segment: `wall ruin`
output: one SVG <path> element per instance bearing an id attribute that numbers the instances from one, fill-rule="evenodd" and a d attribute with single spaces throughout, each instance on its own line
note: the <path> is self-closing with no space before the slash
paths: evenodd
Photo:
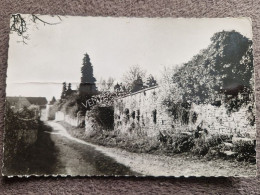
<path id="1" fill-rule="evenodd" d="M 188 121 L 184 122 L 180 119 L 176 120 L 174 118 L 161 103 L 159 97 L 160 91 L 160 87 L 151 87 L 117 99 L 114 102 L 114 128 L 124 134 L 128 134 L 129 136 L 138 134 L 142 135 L 146 135 L 151 137 L 159 135 L 159 132 L 165 133 L 184 132 L 188 132 L 196 130 L 198 126 L 207 130 L 209 134 L 218 134 L 231 135 L 255 138 L 256 135 L 255 126 L 250 125 L 250 121 L 248 119 L 249 112 L 248 111 L 248 106 L 241 107 L 239 111 L 228 114 L 226 109 L 223 104 L 219 107 L 208 104 L 198 104 L 192 103 L 188 116 Z M 194 112 L 196 115 L 196 120 L 192 120 Z"/>

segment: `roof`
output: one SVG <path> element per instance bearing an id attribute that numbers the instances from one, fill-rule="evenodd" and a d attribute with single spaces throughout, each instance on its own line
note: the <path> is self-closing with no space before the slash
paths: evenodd
<path id="1" fill-rule="evenodd" d="M 46 105 L 47 103 L 47 99 L 44 97 L 25 97 L 19 96 L 21 97 L 6 97 L 7 101 L 12 104 L 18 102 L 27 102 L 34 105 Z"/>
<path id="2" fill-rule="evenodd" d="M 38 105 L 46 105 L 48 101 L 47 100 L 45 97 L 26 97 L 26 98 L 31 104 Z"/>
<path id="3" fill-rule="evenodd" d="M 22 102 L 26 104 L 30 104 L 30 102 L 26 99 L 28 98 L 22 97 L 8 97 L 6 98 L 7 102 L 8 102 L 13 105 L 14 104 L 19 103 L 17 102 Z"/>

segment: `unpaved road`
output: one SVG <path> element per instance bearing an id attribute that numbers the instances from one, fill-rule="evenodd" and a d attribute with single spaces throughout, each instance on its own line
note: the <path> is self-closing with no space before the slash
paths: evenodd
<path id="1" fill-rule="evenodd" d="M 59 124 L 52 121 L 46 121 L 45 124 L 53 128 L 53 132 L 44 132 L 52 134 L 50 137 L 55 144 L 57 151 L 57 159 L 56 170 L 54 175 L 69 175 L 73 176 L 98 175 L 136 175 L 137 173 L 132 172 L 129 168 L 119 163 L 115 160 L 102 152 L 97 150 L 89 144 L 76 138 L 71 137 L 67 132 L 65 128 Z"/>
<path id="2" fill-rule="evenodd" d="M 52 127 L 51 137 L 59 151 L 57 168 L 58 174 L 79 175 L 138 175 L 161 176 L 173 176 L 177 177 L 184 176 L 243 176 L 256 176 L 256 165 L 252 165 L 235 162 L 231 162 L 220 159 L 208 161 L 199 159 L 193 159 L 183 156 L 164 156 L 141 153 L 142 154 L 128 152 L 124 150 L 116 148 L 108 148 L 92 144 L 71 136 L 63 126 L 53 121 L 47 121 L 46 124 Z"/>

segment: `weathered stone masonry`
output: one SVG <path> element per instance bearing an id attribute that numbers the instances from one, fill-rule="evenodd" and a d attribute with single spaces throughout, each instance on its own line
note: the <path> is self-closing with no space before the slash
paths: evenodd
<path id="1" fill-rule="evenodd" d="M 133 135 L 136 133 L 141 133 L 148 136 L 157 136 L 161 130 L 161 132 L 183 132 L 195 130 L 199 126 L 208 130 L 209 134 L 216 134 L 237 135 L 239 134 L 245 137 L 255 138 L 255 126 L 251 126 L 249 120 L 247 119 L 248 115 L 248 108 L 247 106 L 240 108 L 239 112 L 234 112 L 230 114 L 227 114 L 226 109 L 223 104 L 219 107 L 207 104 L 201 104 L 199 105 L 192 103 L 189 113 L 189 121 L 186 123 L 180 120 L 173 120 L 173 116 L 169 116 L 165 107 L 160 102 L 159 94 L 160 92 L 160 87 L 156 87 L 148 88 L 126 96 L 116 99 L 114 105 L 115 121 L 114 119 L 115 130 L 119 130 L 121 132 L 129 135 Z M 192 115 L 197 112 L 197 117 L 196 122 L 192 121 Z M 137 128 L 138 132 L 135 132 Z"/>
<path id="2" fill-rule="evenodd" d="M 159 134 L 159 130 L 164 131 L 171 129 L 172 124 L 171 119 L 166 112 L 164 107 L 160 103 L 158 100 L 158 94 L 160 91 L 157 86 L 146 89 L 137 92 L 115 100 L 114 104 L 115 122 L 114 120 L 115 129 L 119 129 L 123 133 L 132 134 L 131 130 L 134 125 L 139 127 L 143 134 L 150 136 L 155 136 Z"/>

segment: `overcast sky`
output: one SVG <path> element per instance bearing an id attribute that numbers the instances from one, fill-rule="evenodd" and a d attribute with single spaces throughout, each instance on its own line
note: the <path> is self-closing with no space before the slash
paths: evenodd
<path id="1" fill-rule="evenodd" d="M 206 48 L 210 43 L 210 39 L 214 33 L 224 30 L 235 30 L 247 37 L 252 39 L 251 22 L 248 18 L 231 19 L 233 18 L 217 19 L 193 19 L 153 18 L 122 18 L 100 17 L 78 17 L 69 16 L 62 17 L 62 21 L 56 25 L 44 25 L 40 23 L 37 26 L 29 25 L 28 33 L 29 37 L 26 45 L 20 42 L 21 38 L 14 33 L 10 34 L 9 53 L 7 79 L 7 95 L 43 96 L 44 93 L 50 96 L 60 94 L 55 90 L 52 92 L 48 91 L 39 85 L 39 91 L 31 90 L 28 87 L 23 89 L 23 85 L 19 84 L 19 90 L 13 83 L 36 82 L 49 82 L 62 83 L 62 81 L 80 83 L 82 61 L 83 55 L 88 52 L 94 69 L 94 75 L 99 82 L 100 77 L 107 78 L 111 76 L 120 81 L 125 71 L 132 65 L 139 65 L 145 69 L 147 73 L 159 77 L 161 69 L 165 66 L 170 66 L 187 62 L 202 49 Z M 40 16 L 40 18 L 46 21 L 55 22 L 59 19 L 48 16 Z"/>

